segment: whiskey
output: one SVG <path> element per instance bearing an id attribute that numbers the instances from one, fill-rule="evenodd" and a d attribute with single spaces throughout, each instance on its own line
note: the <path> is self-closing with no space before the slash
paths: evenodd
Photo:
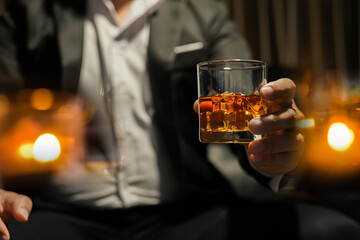
<path id="1" fill-rule="evenodd" d="M 200 142 L 237 142 L 237 138 L 241 142 L 249 142 L 253 140 L 249 132 L 249 123 L 252 118 L 265 114 L 267 111 L 266 101 L 262 98 L 258 92 L 247 95 L 239 93 L 232 93 L 227 92 L 209 97 L 199 97 L 200 115 Z M 235 138 L 233 139 L 227 139 L 229 138 Z"/>

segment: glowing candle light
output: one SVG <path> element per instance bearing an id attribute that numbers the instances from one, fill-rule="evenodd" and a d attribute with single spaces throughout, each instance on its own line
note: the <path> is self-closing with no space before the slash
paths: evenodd
<path id="1" fill-rule="evenodd" d="M 35 160 L 36 160 L 40 162 L 48 162 L 56 160 L 60 155 L 61 151 L 61 147 L 59 142 L 57 138 L 52 134 L 47 133 L 40 136 L 35 142 L 33 149 L 33 153 Z"/>
<path id="2" fill-rule="evenodd" d="M 34 108 L 38 110 L 46 110 L 50 109 L 53 105 L 54 101 L 54 97 L 52 92 L 50 90 L 41 88 L 34 91 L 31 96 L 31 103 Z"/>
<path id="3" fill-rule="evenodd" d="M 22 157 L 26 159 L 30 159 L 33 158 L 33 146 L 35 146 L 31 143 L 24 143 L 26 144 L 22 144 L 18 149 L 18 154 Z"/>
<path id="4" fill-rule="evenodd" d="M 336 122 L 331 125 L 328 132 L 328 143 L 330 147 L 337 151 L 344 151 L 348 149 L 350 147 L 354 140 L 354 134 L 352 130 L 348 128 L 349 127 L 345 124 L 340 122 Z"/>

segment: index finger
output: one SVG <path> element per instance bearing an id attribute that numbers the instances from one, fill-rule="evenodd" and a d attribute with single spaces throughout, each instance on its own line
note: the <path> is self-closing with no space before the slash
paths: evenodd
<path id="1" fill-rule="evenodd" d="M 292 100 L 295 96 L 296 90 L 296 86 L 294 82 L 290 79 L 287 78 L 283 78 L 269 83 L 262 87 L 260 91 L 262 96 L 267 100 L 273 101 L 276 100 L 287 101 Z"/>
<path id="2" fill-rule="evenodd" d="M 2 202 L 3 208 L 4 210 L 9 212 L 12 216 L 12 217 L 21 222 L 23 222 L 27 221 L 30 213 L 32 209 L 32 200 L 28 197 L 24 195 L 19 194 L 12 192 L 5 192 L 3 197 L 2 198 Z"/>
<path id="3" fill-rule="evenodd" d="M 193 108 L 196 113 L 198 113 L 199 103 L 199 102 L 197 99 L 194 103 Z"/>

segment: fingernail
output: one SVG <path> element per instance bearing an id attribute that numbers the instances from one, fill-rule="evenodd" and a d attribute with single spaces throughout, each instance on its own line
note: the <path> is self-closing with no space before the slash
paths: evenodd
<path id="1" fill-rule="evenodd" d="M 270 97 L 274 92 L 273 88 L 270 86 L 263 86 L 265 87 L 261 88 L 261 92 L 264 97 Z"/>
<path id="2" fill-rule="evenodd" d="M 24 219 L 28 220 L 29 215 L 29 211 L 25 208 L 23 208 L 23 207 L 19 209 L 19 214 L 23 216 L 24 218 Z"/>
<path id="3" fill-rule="evenodd" d="M 252 154 L 259 155 L 264 151 L 265 147 L 265 146 L 262 142 L 258 141 L 254 142 L 252 142 L 250 146 L 250 151 Z"/>
<path id="4" fill-rule="evenodd" d="M 1 238 L 1 240 L 8 240 L 11 239 L 6 236 L 6 235 L 2 235 Z"/>

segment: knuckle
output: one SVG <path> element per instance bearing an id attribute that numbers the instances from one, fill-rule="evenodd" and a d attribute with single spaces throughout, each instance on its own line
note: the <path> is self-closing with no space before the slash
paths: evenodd
<path id="1" fill-rule="evenodd" d="M 19 204 L 23 204 L 27 205 L 32 202 L 30 198 L 27 196 L 19 194 L 18 197 Z"/>
<path id="2" fill-rule="evenodd" d="M 287 78 L 286 79 L 286 87 L 284 87 L 284 91 L 283 92 L 284 96 L 282 97 L 286 98 L 293 99 L 294 95 L 295 97 L 296 89 L 296 85 L 291 79 Z"/>
<path id="3" fill-rule="evenodd" d="M 281 138 L 282 139 L 283 147 L 281 148 L 282 152 L 286 152 L 301 151 L 304 147 L 304 136 L 299 132 L 295 131 L 291 131 L 283 134 Z M 285 142 L 285 146 L 284 144 Z"/>
<path id="4" fill-rule="evenodd" d="M 297 120 L 305 119 L 305 115 L 303 113 L 299 111 L 297 111 Z"/>
<path id="5" fill-rule="evenodd" d="M 296 84 L 294 83 L 295 82 L 290 79 L 288 79 L 289 81 L 289 87 L 290 89 L 295 91 L 296 89 Z"/>
<path id="6" fill-rule="evenodd" d="M 291 108 L 290 107 L 287 111 L 287 115 L 288 119 L 295 121 L 297 118 L 297 113 L 295 109 Z"/>
<path id="7" fill-rule="evenodd" d="M 9 195 L 11 205 L 14 207 L 16 207 L 20 205 L 25 204 L 28 200 L 26 196 L 21 194 L 16 193 L 12 192 L 14 193 L 11 193 L 11 196 Z"/>
<path id="8" fill-rule="evenodd" d="M 284 88 L 286 88 L 292 90 L 296 90 L 296 85 L 292 79 L 288 78 L 282 78 L 282 82 L 284 83 Z"/>
<path id="9" fill-rule="evenodd" d="M 295 105 L 297 104 L 293 104 L 293 106 L 291 107 L 294 111 L 295 112 L 296 120 L 300 120 L 305 118 L 305 116 L 301 110 L 299 110 L 297 106 Z"/>
<path id="10" fill-rule="evenodd" d="M 275 115 L 271 114 L 267 116 L 266 121 L 268 124 L 272 124 L 276 123 L 277 119 L 277 117 Z"/>
<path id="11" fill-rule="evenodd" d="M 291 87 L 296 87 L 296 86 L 293 80 L 289 78 L 284 78 L 285 80 L 285 82 L 286 80 L 290 88 Z"/>
<path id="12" fill-rule="evenodd" d="M 305 142 L 305 139 L 303 135 L 299 132 L 297 132 L 296 135 L 296 141 L 300 146 L 304 146 Z"/>

